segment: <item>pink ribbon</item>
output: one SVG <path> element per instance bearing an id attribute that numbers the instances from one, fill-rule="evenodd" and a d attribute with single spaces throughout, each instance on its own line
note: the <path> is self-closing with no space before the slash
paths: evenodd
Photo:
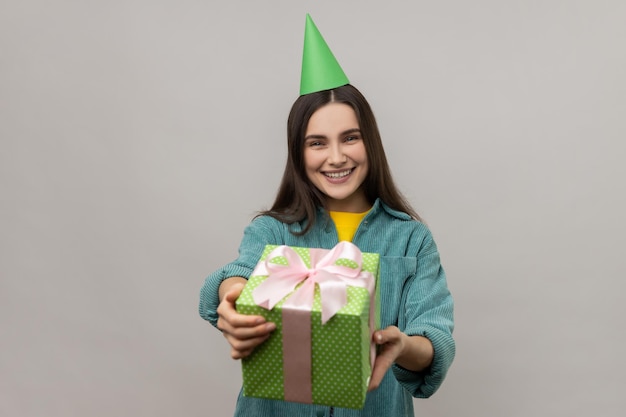
<path id="1" fill-rule="evenodd" d="M 274 249 L 266 258 L 265 262 L 260 262 L 252 275 L 268 275 L 267 279 L 262 282 L 253 292 L 253 299 L 256 304 L 267 309 L 271 309 L 280 301 L 293 291 L 299 283 L 304 282 L 283 304 L 283 308 L 305 309 L 310 311 L 313 303 L 315 284 L 319 285 L 322 302 L 322 324 L 324 324 L 347 304 L 347 287 L 352 286 L 366 288 L 371 295 L 375 284 L 373 275 L 366 271 L 362 271 L 362 254 L 356 245 L 346 241 L 342 241 L 329 251 L 317 249 L 309 249 L 311 264 L 310 269 L 295 251 L 287 246 L 280 246 Z M 347 259 L 356 263 L 358 268 L 334 264 L 340 259 Z M 281 255 L 287 259 L 287 265 L 276 264 L 271 261 Z"/>
<path id="2" fill-rule="evenodd" d="M 284 391 L 284 400 L 306 403 L 312 403 L 311 360 L 311 311 L 314 298 L 315 284 L 319 285 L 322 302 L 322 324 L 324 324 L 347 304 L 347 286 L 365 287 L 371 296 L 374 292 L 375 278 L 371 273 L 362 270 L 362 253 L 353 243 L 342 241 L 330 251 L 319 249 L 309 249 L 311 267 L 309 268 L 295 251 L 287 246 L 278 246 L 267 256 L 265 261 L 258 264 L 252 275 L 269 275 L 252 293 L 255 304 L 270 310 L 280 301 L 290 294 L 302 281 L 301 286 L 286 299 L 282 307 Z M 347 259 L 357 264 L 356 268 L 336 264 L 339 259 Z M 374 316 L 374 303 L 370 302 L 370 330 L 373 331 Z M 287 265 L 278 264 L 271 261 L 282 256 L 287 260 Z"/>

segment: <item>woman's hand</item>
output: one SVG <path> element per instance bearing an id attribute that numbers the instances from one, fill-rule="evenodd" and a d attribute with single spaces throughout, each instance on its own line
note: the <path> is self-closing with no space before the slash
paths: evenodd
<path id="1" fill-rule="evenodd" d="M 241 359 L 251 354 L 256 347 L 265 341 L 276 327 L 274 323 L 266 322 L 262 316 L 243 315 L 238 313 L 235 308 L 235 302 L 239 296 L 245 284 L 245 279 L 236 277 L 232 277 L 224 281 L 220 287 L 220 295 L 221 301 L 218 307 L 217 312 L 219 316 L 217 323 L 217 327 L 221 330 L 226 339 L 231 346 L 231 357 L 234 359 Z"/>
<path id="2" fill-rule="evenodd" d="M 381 347 L 376 357 L 368 390 L 371 391 L 378 388 L 387 370 L 395 363 L 406 369 L 414 371 L 422 371 L 429 367 L 433 360 L 434 352 L 432 344 L 427 338 L 420 336 L 409 336 L 400 331 L 396 326 L 390 326 L 385 329 L 376 331 L 373 336 L 374 342 Z"/>

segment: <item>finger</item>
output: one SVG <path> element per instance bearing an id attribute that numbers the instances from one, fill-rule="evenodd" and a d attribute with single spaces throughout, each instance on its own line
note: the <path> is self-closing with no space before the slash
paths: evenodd
<path id="1" fill-rule="evenodd" d="M 384 376 L 393 363 L 393 354 L 390 349 L 383 349 L 377 356 L 375 361 L 374 366 L 370 380 L 370 383 L 368 387 L 368 391 L 376 389 L 380 384 Z"/>
<path id="2" fill-rule="evenodd" d="M 234 359 L 241 359 L 250 355 L 255 349 L 258 346 L 264 342 L 270 337 L 267 335 L 262 337 L 245 340 L 231 339 L 226 335 L 225 335 L 228 341 L 231 345 L 231 357 Z"/>
<path id="3" fill-rule="evenodd" d="M 235 360 L 243 359 L 244 358 L 250 355 L 253 351 L 253 349 L 251 349 L 243 351 L 238 351 L 234 349 L 231 349 L 231 358 Z"/>
<path id="4" fill-rule="evenodd" d="M 217 313 L 222 324 L 227 324 L 232 327 L 253 327 L 263 323 L 265 323 L 265 318 L 259 315 L 246 315 L 238 313 L 235 306 L 235 302 L 237 295 L 240 291 L 236 288 L 227 293 L 217 309 Z M 219 322 L 218 324 L 218 328 L 222 329 Z M 239 287 L 242 284 L 235 284 Z"/>
<path id="5" fill-rule="evenodd" d="M 218 309 L 218 327 L 221 330 L 227 330 L 237 328 L 253 328 L 267 323 L 264 317 L 257 315 L 249 315 L 239 314 L 236 310 L 221 306 Z"/>
<path id="6" fill-rule="evenodd" d="M 381 345 L 389 343 L 395 343 L 399 341 L 400 337 L 400 332 L 398 328 L 394 326 L 390 326 L 384 329 L 376 331 L 373 335 L 373 340 L 376 344 Z"/>
<path id="7" fill-rule="evenodd" d="M 219 305 L 217 311 L 219 317 L 218 320 L 224 324 L 234 328 L 239 327 L 252 327 L 260 325 L 266 322 L 265 318 L 259 315 L 250 315 L 240 314 L 236 309 L 234 303 L 226 296 Z M 217 326 L 219 327 L 219 321 Z"/>
<path id="8" fill-rule="evenodd" d="M 253 348 L 245 350 L 241 351 L 240 351 L 233 349 L 231 349 L 231 358 L 236 360 L 243 359 L 249 356 L 254 352 L 254 348 Z"/>
<path id="9" fill-rule="evenodd" d="M 233 326 L 232 323 L 218 319 L 218 327 L 222 332 L 231 336 L 237 339 L 243 340 L 267 336 L 276 329 L 276 324 L 269 322 L 264 322 L 258 325 L 250 327 L 244 326 Z"/>
<path id="10" fill-rule="evenodd" d="M 380 346 L 379 350 L 377 354 L 369 384 L 368 391 L 378 388 L 388 370 L 394 363 L 401 348 L 400 346 L 401 336 L 399 329 L 394 326 L 390 326 L 384 329 L 376 331 L 372 336 L 374 343 Z"/>

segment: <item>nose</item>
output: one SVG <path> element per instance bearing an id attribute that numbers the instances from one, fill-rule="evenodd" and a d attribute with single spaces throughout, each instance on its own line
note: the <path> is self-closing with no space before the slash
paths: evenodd
<path id="1" fill-rule="evenodd" d="M 328 163 L 331 165 L 336 166 L 344 165 L 347 161 L 347 157 L 343 150 L 341 144 L 335 143 L 329 147 Z"/>

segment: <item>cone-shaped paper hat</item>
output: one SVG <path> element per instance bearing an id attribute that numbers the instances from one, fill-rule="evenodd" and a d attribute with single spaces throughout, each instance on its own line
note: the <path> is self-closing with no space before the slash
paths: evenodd
<path id="1" fill-rule="evenodd" d="M 308 13 L 306 20 L 300 91 L 300 95 L 310 94 L 314 92 L 326 90 L 349 84 L 349 80 L 342 69 Z"/>

